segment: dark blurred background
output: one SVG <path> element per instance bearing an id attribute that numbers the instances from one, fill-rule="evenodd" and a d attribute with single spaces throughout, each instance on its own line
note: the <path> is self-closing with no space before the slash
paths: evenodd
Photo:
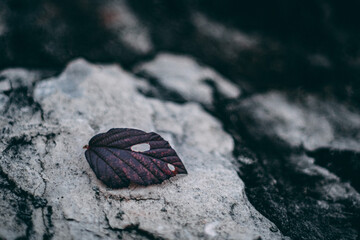
<path id="1" fill-rule="evenodd" d="M 77 57 L 83 57 L 94 62 L 117 62 L 128 69 L 138 62 L 151 57 L 159 51 L 168 51 L 189 54 L 198 58 L 198 60 L 211 66 L 241 86 L 246 91 L 261 91 L 273 88 L 288 89 L 302 89 L 320 94 L 335 95 L 338 99 L 358 105 L 360 97 L 360 83 L 359 79 L 360 67 L 360 33 L 359 29 L 360 17 L 360 2 L 355 0 L 343 2 L 330 0 L 299 0 L 289 1 L 281 0 L 267 1 L 263 0 L 247 1 L 224 0 L 220 1 L 209 0 L 185 1 L 152 0 L 114 1 L 66 0 L 62 1 L 48 0 L 6 0 L 0 2 L 0 69 L 11 67 L 46 68 L 62 69 L 68 61 Z"/>

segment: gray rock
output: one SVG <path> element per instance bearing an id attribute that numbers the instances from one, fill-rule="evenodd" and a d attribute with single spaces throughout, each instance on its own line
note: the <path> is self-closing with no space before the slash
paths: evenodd
<path id="1" fill-rule="evenodd" d="M 23 87 L 29 88 L 32 87 L 33 83 L 41 78 L 41 73 L 40 71 L 21 69 L 23 68 L 9 68 L 11 69 L 7 69 L 0 72 L 0 91 L 9 91 L 9 90 L 18 88 Z"/>
<path id="2" fill-rule="evenodd" d="M 0 232 L 0 237 L 3 239 L 14 239 L 19 238 L 26 235 L 26 224 L 22 221 L 18 221 L 17 216 L 19 209 L 19 205 L 17 201 L 24 201 L 15 194 L 8 189 L 2 187 L 0 194 L 2 201 L 0 201 L 0 227 L 1 225 Z M 3 179 L 1 179 L 0 183 L 3 183 Z M 5 201 L 9 199 L 13 201 Z"/>
<path id="3" fill-rule="evenodd" d="M 262 94 L 255 94 L 239 100 L 225 103 L 223 114 L 227 117 L 229 130 L 240 143 L 236 145 L 236 149 L 240 156 L 238 157 L 239 173 L 247 186 L 246 192 L 250 200 L 259 211 L 276 223 L 285 235 L 297 239 L 358 239 L 359 233 L 360 207 L 360 186 L 359 175 L 360 145 L 358 140 L 360 136 L 360 113 L 345 104 L 330 98 L 324 98 L 306 93 L 295 92 L 289 93 L 277 91 L 272 91 Z M 256 161 L 246 161 L 250 151 L 256 157 Z"/>
<path id="4" fill-rule="evenodd" d="M 248 113 L 247 118 L 257 124 L 249 124 L 250 130 L 256 136 L 260 138 L 266 136 L 270 138 L 278 138 L 289 144 L 293 147 L 303 146 L 306 150 L 312 150 L 322 147 L 330 147 L 338 149 L 348 149 L 360 151 L 360 129 L 359 125 L 360 121 L 360 113 L 350 110 L 345 106 L 333 100 L 328 100 L 324 101 L 314 96 L 310 95 L 299 97 L 279 92 L 274 91 L 264 94 L 258 94 L 241 102 L 238 107 L 242 110 Z"/>
<path id="5" fill-rule="evenodd" d="M 227 56 L 232 56 L 234 59 L 242 50 L 253 50 L 259 47 L 260 40 L 259 37 L 244 33 L 237 29 L 232 28 L 224 25 L 211 19 L 205 15 L 199 12 L 197 12 L 192 14 L 192 20 L 195 26 L 199 33 L 217 42 L 222 43 L 224 47 L 223 50 Z"/>
<path id="6" fill-rule="evenodd" d="M 5 108 L 6 105 L 8 101 L 8 97 L 4 94 L 0 94 L 0 111 L 2 112 Z"/>
<path id="7" fill-rule="evenodd" d="M 153 50 L 153 45 L 151 41 L 150 35 L 147 28 L 143 25 L 123 0 L 117 1 L 111 0 L 109 1 L 104 1 L 104 4 L 100 8 L 100 14 L 104 20 L 104 24 L 106 28 L 116 36 L 117 36 L 118 40 L 131 49 L 140 54 L 144 54 L 148 53 Z"/>
<path id="8" fill-rule="evenodd" d="M 177 55 L 166 53 L 162 53 L 157 55 L 155 59 L 151 61 L 138 65 L 135 69 L 135 72 L 140 72 L 157 79 L 158 83 L 163 87 L 169 91 L 175 92 L 181 96 L 187 101 L 192 101 L 208 105 L 213 104 L 213 92 L 212 88 L 205 80 L 212 80 L 220 93 L 229 98 L 235 98 L 240 95 L 240 91 L 238 87 L 212 69 L 205 66 L 202 66 L 189 56 Z"/>
<path id="9" fill-rule="evenodd" d="M 243 184 L 232 164 L 233 139 L 222 130 L 221 124 L 195 103 L 181 105 L 148 98 L 138 92 L 138 88 L 147 88 L 146 83 L 126 72 L 116 65 L 93 65 L 81 60 L 76 60 L 68 65 L 62 74 L 58 77 L 39 82 L 36 86 L 33 94 L 34 102 L 41 106 L 41 111 L 34 109 L 34 105 L 23 106 L 16 113 L 16 106 L 10 107 L 5 117 L 0 118 L 4 133 L 0 143 L 0 149 L 3 153 L 0 159 L 0 173 L 6 184 L 9 193 L 4 204 L 0 204 L 0 212 L 5 214 L 7 222 L 0 221 L 0 236 L 12 239 L 25 234 L 30 240 L 49 236 L 55 239 L 113 239 L 120 236 L 126 239 L 256 239 L 281 239 L 282 235 L 273 224 L 255 210 L 246 197 Z M 172 144 L 188 169 L 189 174 L 177 176 L 160 184 L 147 187 L 134 186 L 124 189 L 109 189 L 98 180 L 86 161 L 82 147 L 94 135 L 114 127 L 131 127 L 149 131 L 156 131 Z M 19 217 L 19 207 L 8 205 L 16 198 L 23 198 L 28 219 Z M 7 122 L 13 118 L 12 126 Z"/>

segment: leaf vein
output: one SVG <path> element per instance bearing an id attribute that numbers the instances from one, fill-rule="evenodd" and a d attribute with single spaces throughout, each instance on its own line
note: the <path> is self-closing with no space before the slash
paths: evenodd
<path id="1" fill-rule="evenodd" d="M 160 182 L 161 182 L 161 179 L 160 179 L 153 173 L 148 169 L 147 168 L 139 159 L 135 157 L 136 155 L 137 157 L 136 153 L 135 156 L 133 156 L 135 160 L 136 159 L 142 166 L 144 166 L 145 169 L 149 172 Z M 159 169 L 158 166 L 154 165 L 155 166 Z"/>
<path id="2" fill-rule="evenodd" d="M 119 176 L 123 181 L 125 177 L 126 180 L 123 182 L 128 182 L 128 178 L 126 176 L 122 176 L 109 164 L 103 156 L 101 156 L 101 154 L 97 152 L 93 149 L 91 150 L 101 159 L 113 170 L 115 174 Z"/>
<path id="3" fill-rule="evenodd" d="M 135 168 L 130 165 L 125 161 L 119 157 L 112 151 L 108 148 L 104 148 L 107 150 L 111 153 L 118 159 L 124 163 L 132 169 L 136 174 L 137 175 L 138 175 L 141 180 L 145 183 L 146 182 L 141 175 L 137 172 Z"/>

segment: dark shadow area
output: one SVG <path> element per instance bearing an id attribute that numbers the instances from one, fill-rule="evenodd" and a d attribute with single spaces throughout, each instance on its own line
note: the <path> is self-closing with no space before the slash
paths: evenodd
<path id="1" fill-rule="evenodd" d="M 348 150 L 340 150 L 324 148 L 321 148 L 314 151 L 307 152 L 308 156 L 315 158 L 315 163 L 324 167 L 335 173 L 343 179 L 348 181 L 360 192 L 360 153 L 354 151 Z"/>

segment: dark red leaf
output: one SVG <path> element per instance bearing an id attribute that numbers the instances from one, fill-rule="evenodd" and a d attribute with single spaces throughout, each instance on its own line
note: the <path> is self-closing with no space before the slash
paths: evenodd
<path id="1" fill-rule="evenodd" d="M 128 186 L 131 182 L 142 185 L 158 184 L 178 173 L 183 174 L 187 174 L 185 167 L 175 151 L 161 136 L 153 132 L 147 133 L 141 130 L 126 128 L 110 129 L 108 132 L 99 134 L 90 139 L 89 144 L 85 146 L 86 150 L 85 155 L 88 162 L 98 178 L 108 186 L 112 188 L 120 188 Z"/>

